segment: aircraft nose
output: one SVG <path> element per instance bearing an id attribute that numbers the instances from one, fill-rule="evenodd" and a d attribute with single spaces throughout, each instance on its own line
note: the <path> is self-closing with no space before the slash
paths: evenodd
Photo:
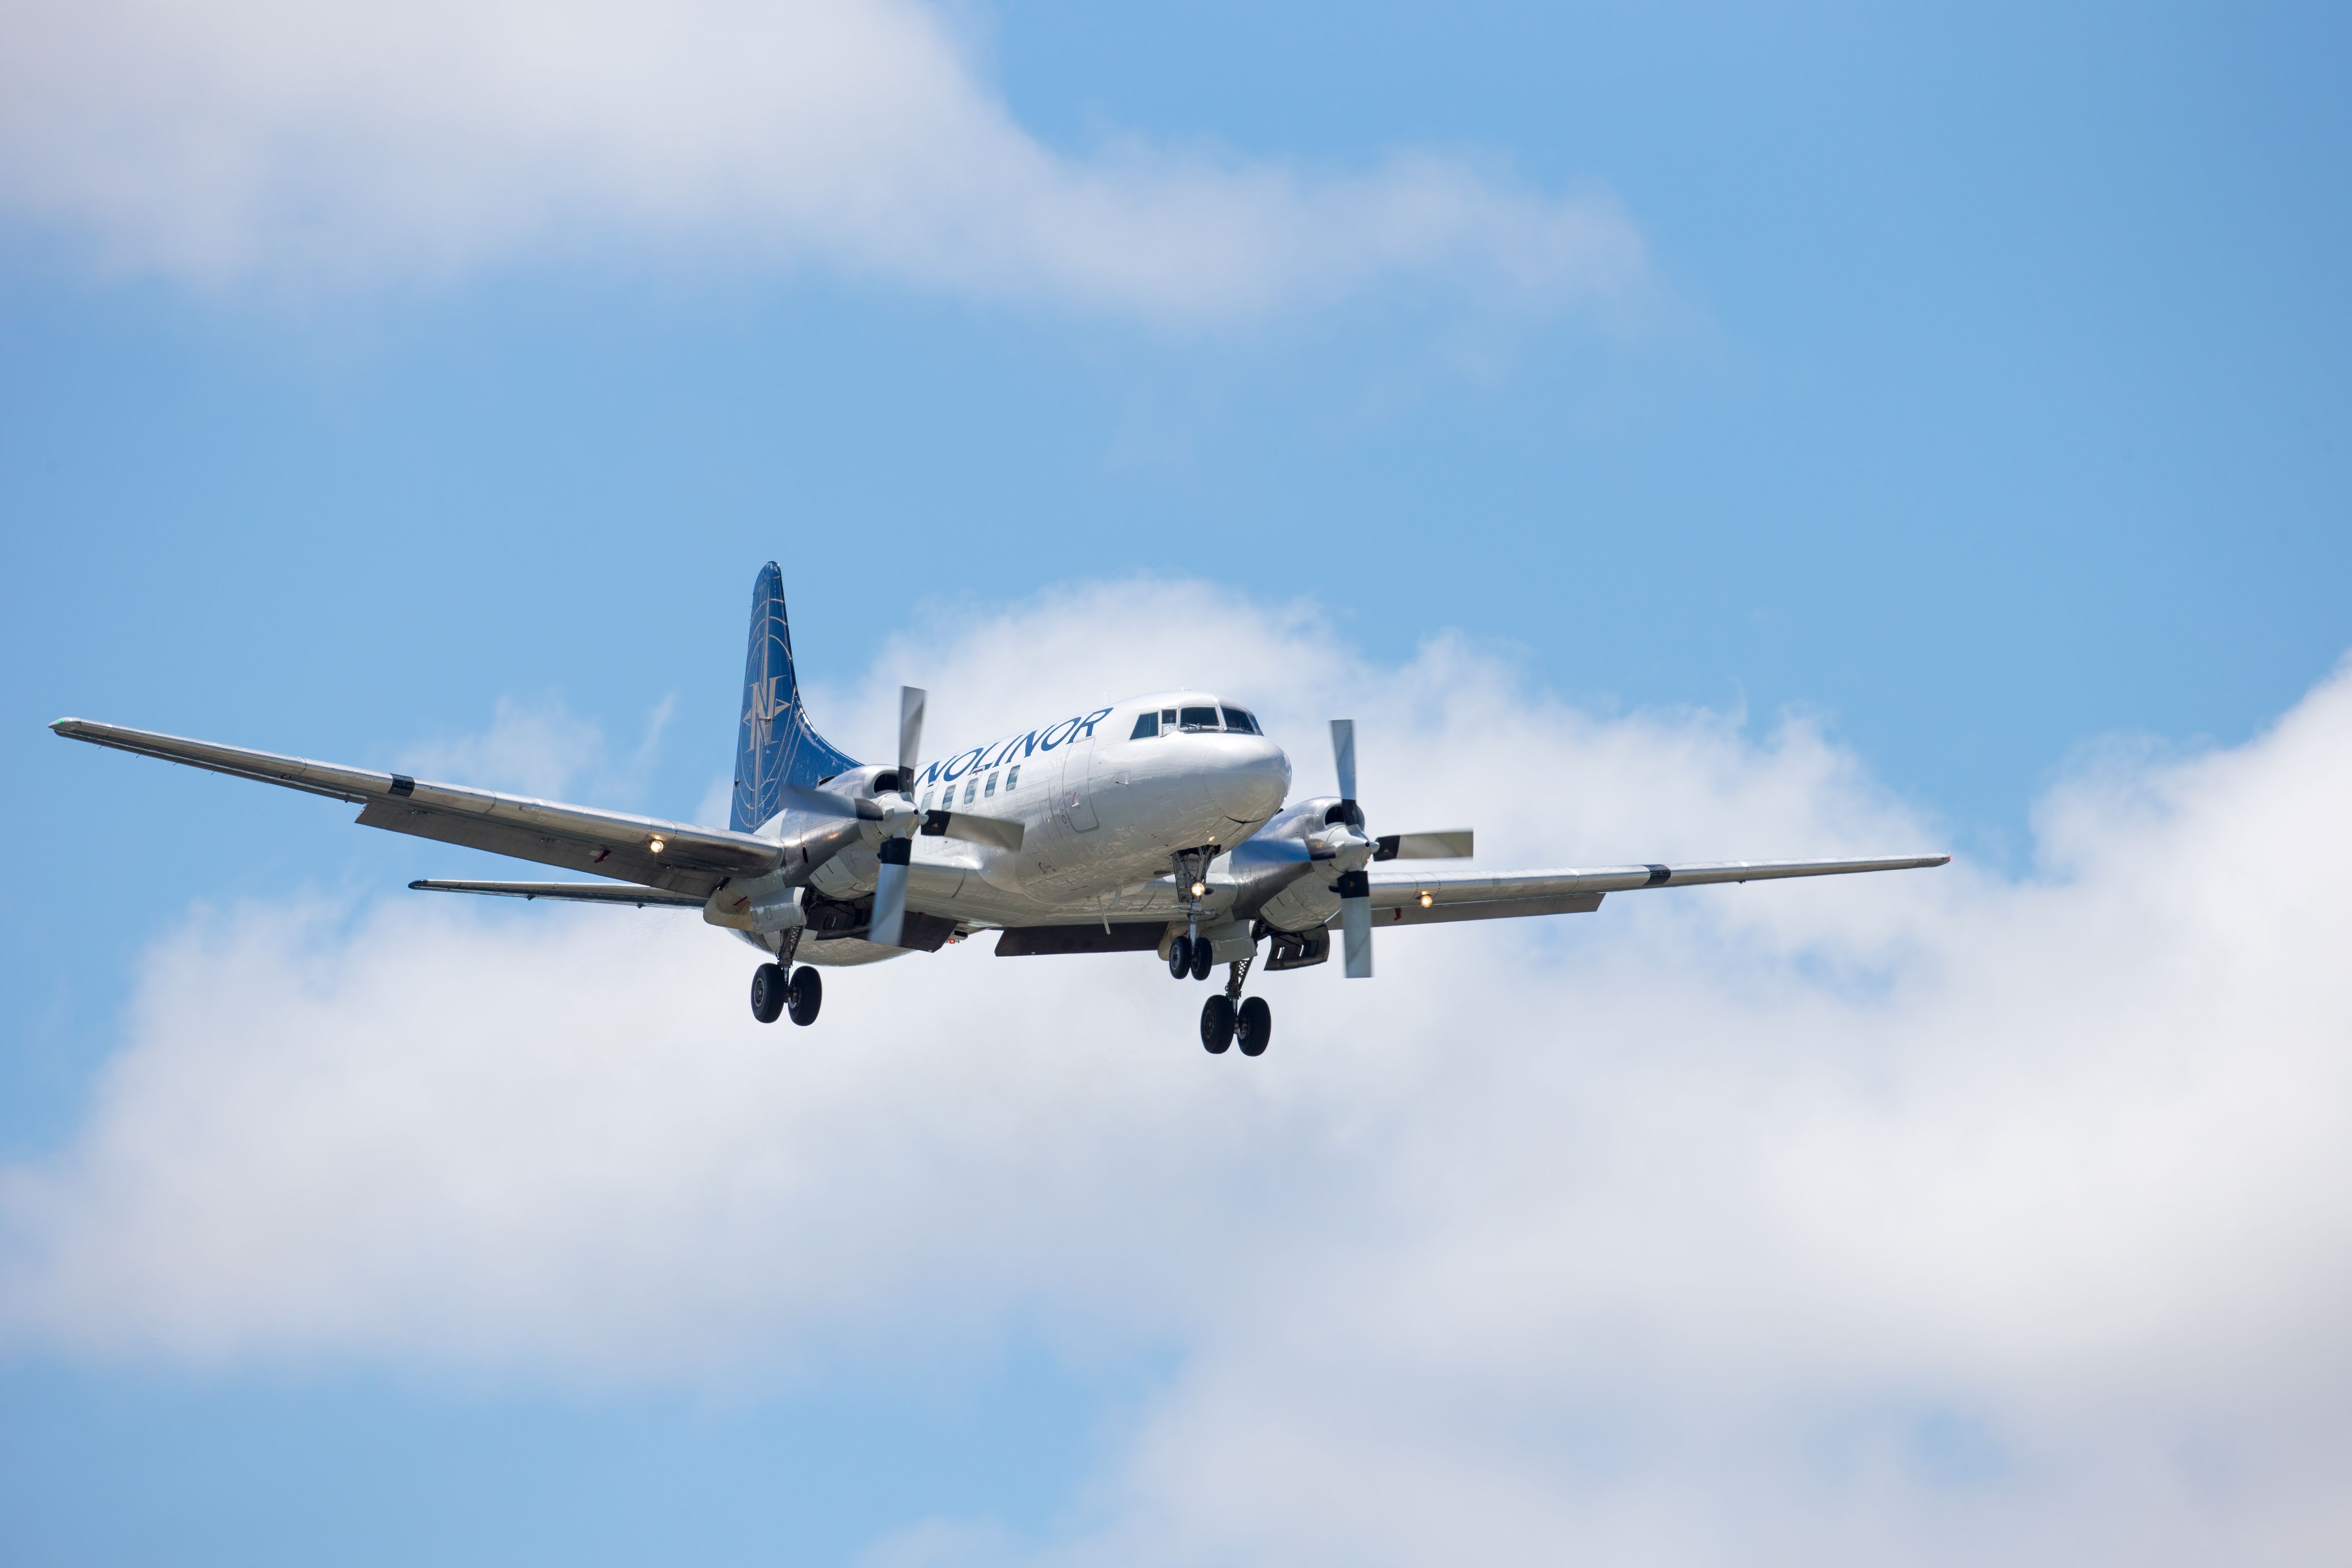
<path id="1" fill-rule="evenodd" d="M 1279 810 L 1288 792 L 1292 768 L 1280 747 L 1265 737 L 1227 734 L 1218 737 L 1217 754 L 1204 769 L 1204 782 L 1211 798 L 1225 816 L 1236 822 L 1261 822 Z"/>

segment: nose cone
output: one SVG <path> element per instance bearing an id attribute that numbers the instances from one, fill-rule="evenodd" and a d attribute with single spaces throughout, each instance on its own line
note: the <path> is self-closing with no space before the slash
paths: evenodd
<path id="1" fill-rule="evenodd" d="M 1202 778 L 1210 797 L 1225 816 L 1237 823 L 1260 823 L 1279 810 L 1287 794 L 1291 778 L 1290 763 L 1279 746 L 1266 737 L 1226 734 L 1201 738 L 1211 742 L 1211 753 L 1204 758 Z"/>

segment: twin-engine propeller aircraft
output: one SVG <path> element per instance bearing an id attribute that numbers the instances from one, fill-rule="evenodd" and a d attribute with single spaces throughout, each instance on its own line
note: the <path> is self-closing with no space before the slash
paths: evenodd
<path id="1" fill-rule="evenodd" d="M 1946 855 L 1861 860 L 1645 864 L 1498 873 L 1394 868 L 1394 863 L 1468 858 L 1470 829 L 1373 836 L 1359 801 L 1353 722 L 1331 721 L 1339 795 L 1287 803 L 1291 763 L 1246 708 L 1206 691 L 1166 690 L 1090 709 L 927 763 L 922 757 L 925 693 L 903 688 L 896 760 L 859 764 L 814 731 L 796 688 L 780 569 L 770 563 L 755 584 L 730 824 L 722 831 L 63 718 L 51 727 L 63 736 L 360 804 L 359 823 L 611 878 L 598 881 L 418 880 L 417 889 L 696 910 L 763 952 L 751 991 L 755 1017 L 814 1023 L 821 1004 L 820 967 L 896 958 L 994 929 L 998 956 L 1155 951 L 1174 977 L 1205 981 L 1223 963 L 1229 979 L 1202 1007 L 1201 1037 L 1208 1051 L 1262 1055 L 1272 1036 L 1268 1004 L 1242 991 L 1262 943 L 1268 972 L 1322 964 L 1339 930 L 1349 979 L 1372 976 L 1375 928 L 1595 910 L 1611 891 L 1942 866 Z"/>

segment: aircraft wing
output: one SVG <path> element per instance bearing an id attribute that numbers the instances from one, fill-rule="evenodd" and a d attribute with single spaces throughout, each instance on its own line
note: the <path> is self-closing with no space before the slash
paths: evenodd
<path id="1" fill-rule="evenodd" d="M 362 805 L 358 823 L 690 896 L 698 904 L 730 877 L 762 874 L 779 866 L 784 847 L 755 836 L 443 784 L 68 718 L 50 725 L 60 736 Z"/>
<path id="2" fill-rule="evenodd" d="M 1937 867 L 1949 862 L 1948 855 L 1881 859 L 1699 863 L 1683 866 L 1651 864 L 1594 868 L 1568 868 L 1503 873 L 1372 871 L 1369 873 L 1374 927 L 1595 910 L 1606 893 L 1663 887 L 1823 876 Z"/>
<path id="3" fill-rule="evenodd" d="M 708 900 L 689 893 L 669 892 L 625 883 L 569 881 L 545 882 L 420 879 L 409 882 L 410 890 L 434 890 L 536 900 L 541 899 L 646 908 L 703 909 Z"/>

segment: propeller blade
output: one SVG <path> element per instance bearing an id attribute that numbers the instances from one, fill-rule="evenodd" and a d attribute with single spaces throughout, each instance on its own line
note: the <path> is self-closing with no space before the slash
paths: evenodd
<path id="1" fill-rule="evenodd" d="M 901 793 L 910 795 L 914 773 L 919 763 L 919 752 L 928 694 L 923 689 L 902 686 L 898 747 L 897 763 Z"/>
<path id="2" fill-rule="evenodd" d="M 1332 720 L 1330 727 L 1339 791 L 1343 799 L 1351 803 L 1357 799 L 1356 760 L 1354 725 L 1352 720 Z"/>
<path id="3" fill-rule="evenodd" d="M 1345 977 L 1349 978 L 1372 978 L 1371 917 L 1369 879 L 1363 871 L 1342 874 L 1337 885 L 1341 897 L 1341 925 L 1343 936 Z"/>
<path id="4" fill-rule="evenodd" d="M 926 836 L 944 836 L 1018 852 L 1026 837 L 1024 825 L 1017 821 L 978 815 L 934 810 L 927 813 L 920 832 Z"/>
<path id="5" fill-rule="evenodd" d="M 1467 858 L 1474 855 L 1474 832 L 1468 829 L 1381 836 L 1378 839 L 1374 860 Z"/>
<path id="6" fill-rule="evenodd" d="M 868 940 L 877 944 L 895 947 L 901 946 L 912 842 L 901 837 L 887 839 L 878 850 L 880 861 Z"/>

